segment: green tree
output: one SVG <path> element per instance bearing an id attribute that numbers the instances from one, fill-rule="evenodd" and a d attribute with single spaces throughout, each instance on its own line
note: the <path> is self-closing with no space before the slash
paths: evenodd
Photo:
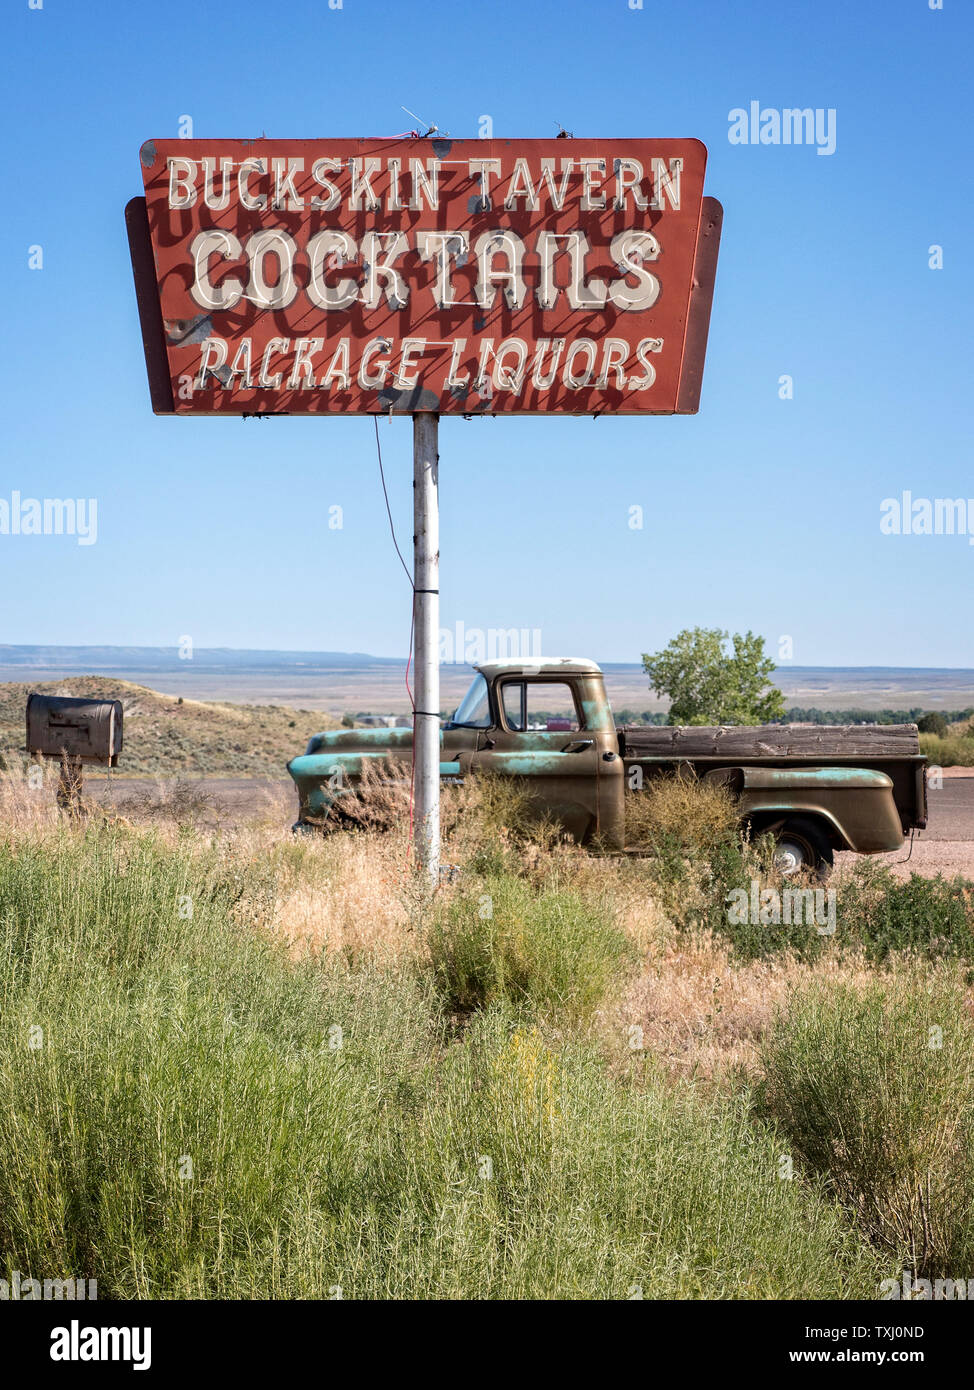
<path id="1" fill-rule="evenodd" d="M 728 632 L 715 629 L 696 628 L 681 631 L 661 652 L 642 655 L 643 666 L 657 695 L 667 695 L 672 699 L 667 722 L 672 725 L 749 724 L 773 722 L 784 715 L 784 701 L 780 690 L 768 681 L 776 666 L 764 653 L 764 640 L 748 631 L 746 635 L 734 634 L 731 644 Z"/>

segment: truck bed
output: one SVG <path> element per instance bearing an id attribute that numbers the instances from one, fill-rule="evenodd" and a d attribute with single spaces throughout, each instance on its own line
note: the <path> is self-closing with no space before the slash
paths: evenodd
<path id="1" fill-rule="evenodd" d="M 893 725 L 638 726 L 628 725 L 619 730 L 621 754 L 630 759 L 717 758 L 737 761 L 791 759 L 815 761 L 856 758 L 914 758 L 920 754 L 918 729 L 915 724 Z"/>
<path id="2" fill-rule="evenodd" d="M 618 729 L 620 752 L 627 767 L 641 763 L 649 776 L 664 775 L 682 765 L 691 768 L 698 776 L 713 775 L 717 769 L 737 766 L 742 768 L 767 767 L 780 770 L 823 767 L 871 770 L 885 773 L 893 783 L 893 795 L 904 833 L 927 826 L 926 759 L 920 752 L 918 728 L 915 724 L 894 725 L 629 726 Z"/>

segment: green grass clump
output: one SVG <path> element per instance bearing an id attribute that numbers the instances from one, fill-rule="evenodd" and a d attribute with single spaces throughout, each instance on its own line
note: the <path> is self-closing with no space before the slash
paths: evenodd
<path id="1" fill-rule="evenodd" d="M 95 1278 L 100 1298 L 384 1298 L 868 1297 L 882 1275 L 873 1256 L 850 1237 L 836 1205 L 807 1184 L 780 1180 L 776 1139 L 751 1123 L 745 1099 L 720 1102 L 662 1080 L 638 1054 L 624 1075 L 612 1078 L 599 1051 L 560 1027 L 557 1035 L 506 1002 L 590 1006 L 592 985 L 571 985 L 608 951 L 611 975 L 625 953 L 613 929 L 567 894 L 544 907 L 507 882 L 488 883 L 496 914 L 521 943 L 505 960 L 502 995 L 452 1042 L 439 991 L 414 968 L 291 957 L 269 929 L 275 886 L 267 871 L 232 848 L 102 829 L 0 844 L 0 1276 Z"/>
<path id="2" fill-rule="evenodd" d="M 153 839 L 94 832 L 28 848 L 0 847 L 0 1149 L 0 1261 L 10 1268 L 98 1278 L 101 1297 L 310 1295 L 338 1279 L 321 1236 L 334 1211 L 360 1189 L 362 1127 L 416 1060 L 426 1063 L 431 1019 L 423 991 L 412 981 L 294 963 L 259 925 L 268 912 L 268 885 L 259 867 L 216 850 L 169 849 Z"/>
<path id="3" fill-rule="evenodd" d="M 726 848 L 711 856 L 711 872 L 701 914 L 705 924 L 731 942 L 739 959 L 753 959 L 785 952 L 812 964 L 825 953 L 863 955 L 871 964 L 884 965 L 903 952 L 928 962 L 957 958 L 974 968 L 974 884 L 962 878 L 927 877 L 913 873 L 907 882 L 899 879 L 886 867 L 863 862 L 829 886 L 777 878 L 748 863 L 748 854 Z M 758 879 L 759 891 L 768 885 L 781 894 L 797 890 L 820 894 L 834 890 L 834 933 L 818 927 L 830 927 L 828 904 L 823 897 L 807 902 L 801 914 L 793 908 L 791 916 L 802 916 L 801 922 L 765 924 L 753 921 L 749 910 L 744 921 L 730 921 L 730 914 L 720 911 L 719 898 L 737 887 L 749 892 L 751 877 Z"/>
<path id="4" fill-rule="evenodd" d="M 495 873 L 473 883 L 436 913 L 426 936 L 431 973 L 449 1008 L 466 1013 L 503 999 L 545 1015 L 558 1015 L 577 1023 L 588 1019 L 636 956 L 631 940 L 613 920 L 607 908 L 589 901 L 570 887 L 541 890 L 513 874 Z"/>
<path id="5" fill-rule="evenodd" d="M 398 1161 L 415 1165 L 419 1208 L 435 1215 L 408 1228 L 399 1213 L 388 1246 L 410 1254 L 414 1295 L 425 1298 L 484 1296 L 511 1298 L 805 1298 L 874 1296 L 881 1273 L 874 1257 L 853 1239 L 836 1207 L 806 1185 L 781 1179 L 777 1140 L 752 1124 L 744 1098 L 725 1103 L 702 1099 L 692 1085 L 663 1082 L 646 1062 L 635 1061 L 632 1075 L 613 1081 L 597 1049 L 575 1042 L 555 1042 L 537 1027 L 515 1026 L 505 1006 L 474 1016 L 462 1040 L 443 1059 L 437 1101 L 426 1106 L 412 1149 Z"/>
<path id="6" fill-rule="evenodd" d="M 974 1030 L 960 989 L 951 981 L 896 976 L 858 988 L 817 983 L 796 996 L 778 1016 L 762 1048 L 761 1107 L 776 1120 L 797 1158 L 826 1184 L 874 1243 L 923 1276 L 955 1276 L 974 1266 L 974 1169 Z"/>
<path id="7" fill-rule="evenodd" d="M 839 886 L 837 900 L 837 940 L 860 947 L 868 959 L 878 964 L 887 961 L 894 952 L 907 952 L 929 961 L 958 957 L 974 967 L 974 884 L 958 876 L 949 880 L 940 875 L 930 878 L 913 873 L 907 881 L 897 880 L 887 868 L 862 864 Z"/>
<path id="8" fill-rule="evenodd" d="M 907 952 L 929 961 L 960 958 L 974 971 L 974 884 L 962 878 L 926 877 L 914 873 L 905 883 L 884 866 L 863 862 L 828 885 L 808 880 L 784 879 L 773 869 L 771 837 L 741 838 L 735 804 L 723 787 L 686 779 L 666 778 L 627 798 L 627 816 L 633 840 L 648 850 L 647 868 L 654 895 L 676 928 L 689 934 L 711 933 L 729 942 L 737 959 L 746 961 L 787 954 L 812 964 L 826 953 L 856 952 L 876 964 L 883 964 L 895 953 Z M 826 901 L 820 896 L 800 904 L 793 896 L 790 913 L 782 911 L 785 893 L 819 894 L 834 890 L 834 933 Z M 760 921 L 761 894 L 769 888 L 777 895 L 779 921 Z M 754 912 L 753 884 L 757 885 L 758 914 Z"/>
<path id="9" fill-rule="evenodd" d="M 803 920 L 764 924 L 751 919 L 750 906 L 744 920 L 731 909 L 743 891 L 749 901 L 753 881 L 762 889 L 807 886 L 784 883 L 773 868 L 770 836 L 753 841 L 741 835 L 738 806 L 725 785 L 683 777 L 665 777 L 649 783 L 644 790 L 627 794 L 627 840 L 648 851 L 647 868 L 654 895 L 677 929 L 690 935 L 711 934 L 729 941 L 738 959 L 747 961 L 777 954 L 793 954 L 805 960 L 816 960 L 826 945 L 814 922 Z"/>

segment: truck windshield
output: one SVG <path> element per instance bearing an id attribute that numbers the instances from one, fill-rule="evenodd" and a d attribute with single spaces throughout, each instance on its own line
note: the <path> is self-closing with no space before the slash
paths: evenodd
<path id="1" fill-rule="evenodd" d="M 479 672 L 475 677 L 464 698 L 458 707 L 451 721 L 452 725 L 474 728 L 487 728 L 491 725 L 488 687 L 485 678 Z"/>

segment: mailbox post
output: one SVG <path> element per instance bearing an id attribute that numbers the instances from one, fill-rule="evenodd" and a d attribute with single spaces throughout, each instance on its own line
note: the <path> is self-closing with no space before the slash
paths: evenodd
<path id="1" fill-rule="evenodd" d="M 104 701 L 44 695 L 32 691 L 28 698 L 26 710 L 26 750 L 30 756 L 59 759 L 60 769 L 56 801 L 61 810 L 76 816 L 82 813 L 83 768 L 86 763 L 111 767 L 116 766 L 122 747 L 123 708 L 120 700 Z"/>

